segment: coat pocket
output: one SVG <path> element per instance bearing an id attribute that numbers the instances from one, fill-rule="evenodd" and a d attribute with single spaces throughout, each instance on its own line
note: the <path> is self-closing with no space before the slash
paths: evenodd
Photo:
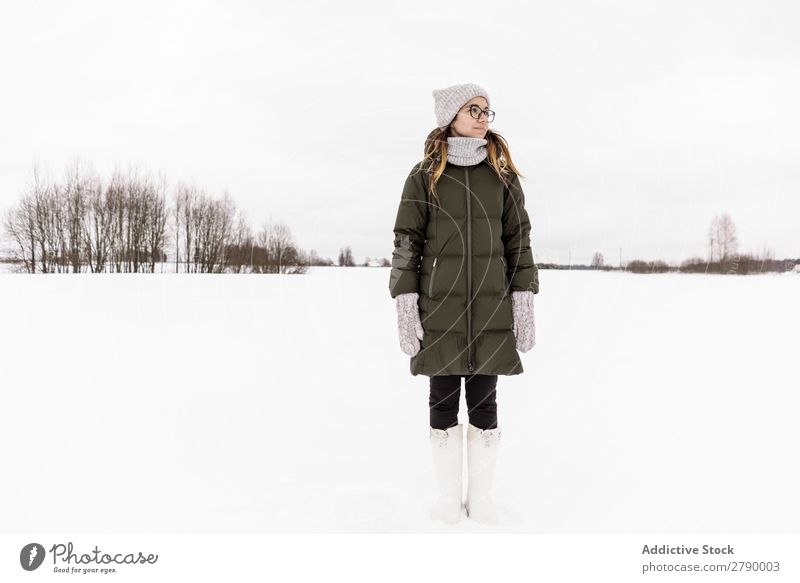
<path id="1" fill-rule="evenodd" d="M 502 254 L 500 257 L 502 263 L 503 275 L 502 274 L 503 280 L 503 287 L 504 291 L 503 295 L 505 296 L 509 294 L 509 284 L 507 264 L 505 258 Z"/>
<path id="2" fill-rule="evenodd" d="M 428 288 L 428 298 L 434 298 L 434 283 L 437 267 L 438 259 L 437 255 L 434 259 L 430 276 Z"/>

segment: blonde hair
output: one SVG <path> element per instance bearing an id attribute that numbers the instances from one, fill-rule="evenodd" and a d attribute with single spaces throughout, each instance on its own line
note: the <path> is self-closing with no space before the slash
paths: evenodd
<path id="1" fill-rule="evenodd" d="M 423 159 L 420 163 L 420 170 L 425 169 L 429 176 L 428 185 L 428 194 L 436 199 L 437 205 L 441 206 L 436 189 L 436 185 L 446 166 L 447 158 L 447 138 L 451 136 L 451 125 L 444 128 L 436 128 L 430 132 L 425 141 Z M 510 185 L 512 177 L 512 173 L 522 177 L 511 158 L 508 145 L 505 139 L 501 134 L 489 129 L 485 136 L 488 161 L 506 187 Z"/>

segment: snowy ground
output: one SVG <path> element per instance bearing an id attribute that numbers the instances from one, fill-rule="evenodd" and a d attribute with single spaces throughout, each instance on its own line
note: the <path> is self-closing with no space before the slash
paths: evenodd
<path id="1" fill-rule="evenodd" d="M 528 532 L 798 532 L 800 528 L 800 473 L 796 459 L 800 397 L 797 363 L 800 277 L 791 274 L 737 277 L 541 271 L 541 293 L 536 297 L 537 346 L 522 357 L 526 372 L 498 382 L 499 422 L 504 432 L 494 489 L 503 524 L 488 528 L 465 519 L 455 527 L 430 522 L 426 512 L 435 492 L 428 440 L 428 376 L 413 377 L 397 343 L 394 307 L 388 293 L 388 268 L 315 268 L 307 275 L 1 275 L 2 325 L 0 412 L 0 531 L 17 532 L 523 531 Z M 467 421 L 463 393 L 461 421 Z"/>

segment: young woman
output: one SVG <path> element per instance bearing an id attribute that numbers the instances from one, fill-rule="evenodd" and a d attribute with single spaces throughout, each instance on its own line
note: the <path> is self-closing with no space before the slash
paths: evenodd
<path id="1" fill-rule="evenodd" d="M 538 274 L 530 245 L 530 224 L 517 171 L 504 138 L 487 126 L 494 119 L 487 92 L 476 84 L 461 84 L 433 91 L 437 126 L 426 139 L 423 160 L 415 165 L 406 179 L 394 227 L 394 244 L 389 290 L 396 303 L 401 350 L 410 356 L 410 373 L 430 376 L 430 439 L 440 494 L 431 512 L 432 518 L 458 522 L 462 512 L 462 453 L 463 427 L 457 422 L 462 376 L 465 387 L 469 421 L 467 432 L 468 489 L 464 508 L 470 518 L 487 524 L 499 521 L 490 491 L 500 437 L 495 396 L 498 375 L 514 375 L 524 372 L 517 350 L 527 352 L 535 343 L 533 296 L 539 291 Z"/>

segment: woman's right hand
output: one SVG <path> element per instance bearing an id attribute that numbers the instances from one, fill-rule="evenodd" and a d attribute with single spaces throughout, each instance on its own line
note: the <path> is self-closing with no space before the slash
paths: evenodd
<path id="1" fill-rule="evenodd" d="M 395 299 L 397 312 L 398 332 L 401 350 L 407 355 L 412 356 L 418 353 L 421 347 L 420 342 L 423 338 L 423 329 L 419 315 L 418 300 L 419 294 L 415 292 L 413 293 L 406 293 L 397 295 Z"/>

